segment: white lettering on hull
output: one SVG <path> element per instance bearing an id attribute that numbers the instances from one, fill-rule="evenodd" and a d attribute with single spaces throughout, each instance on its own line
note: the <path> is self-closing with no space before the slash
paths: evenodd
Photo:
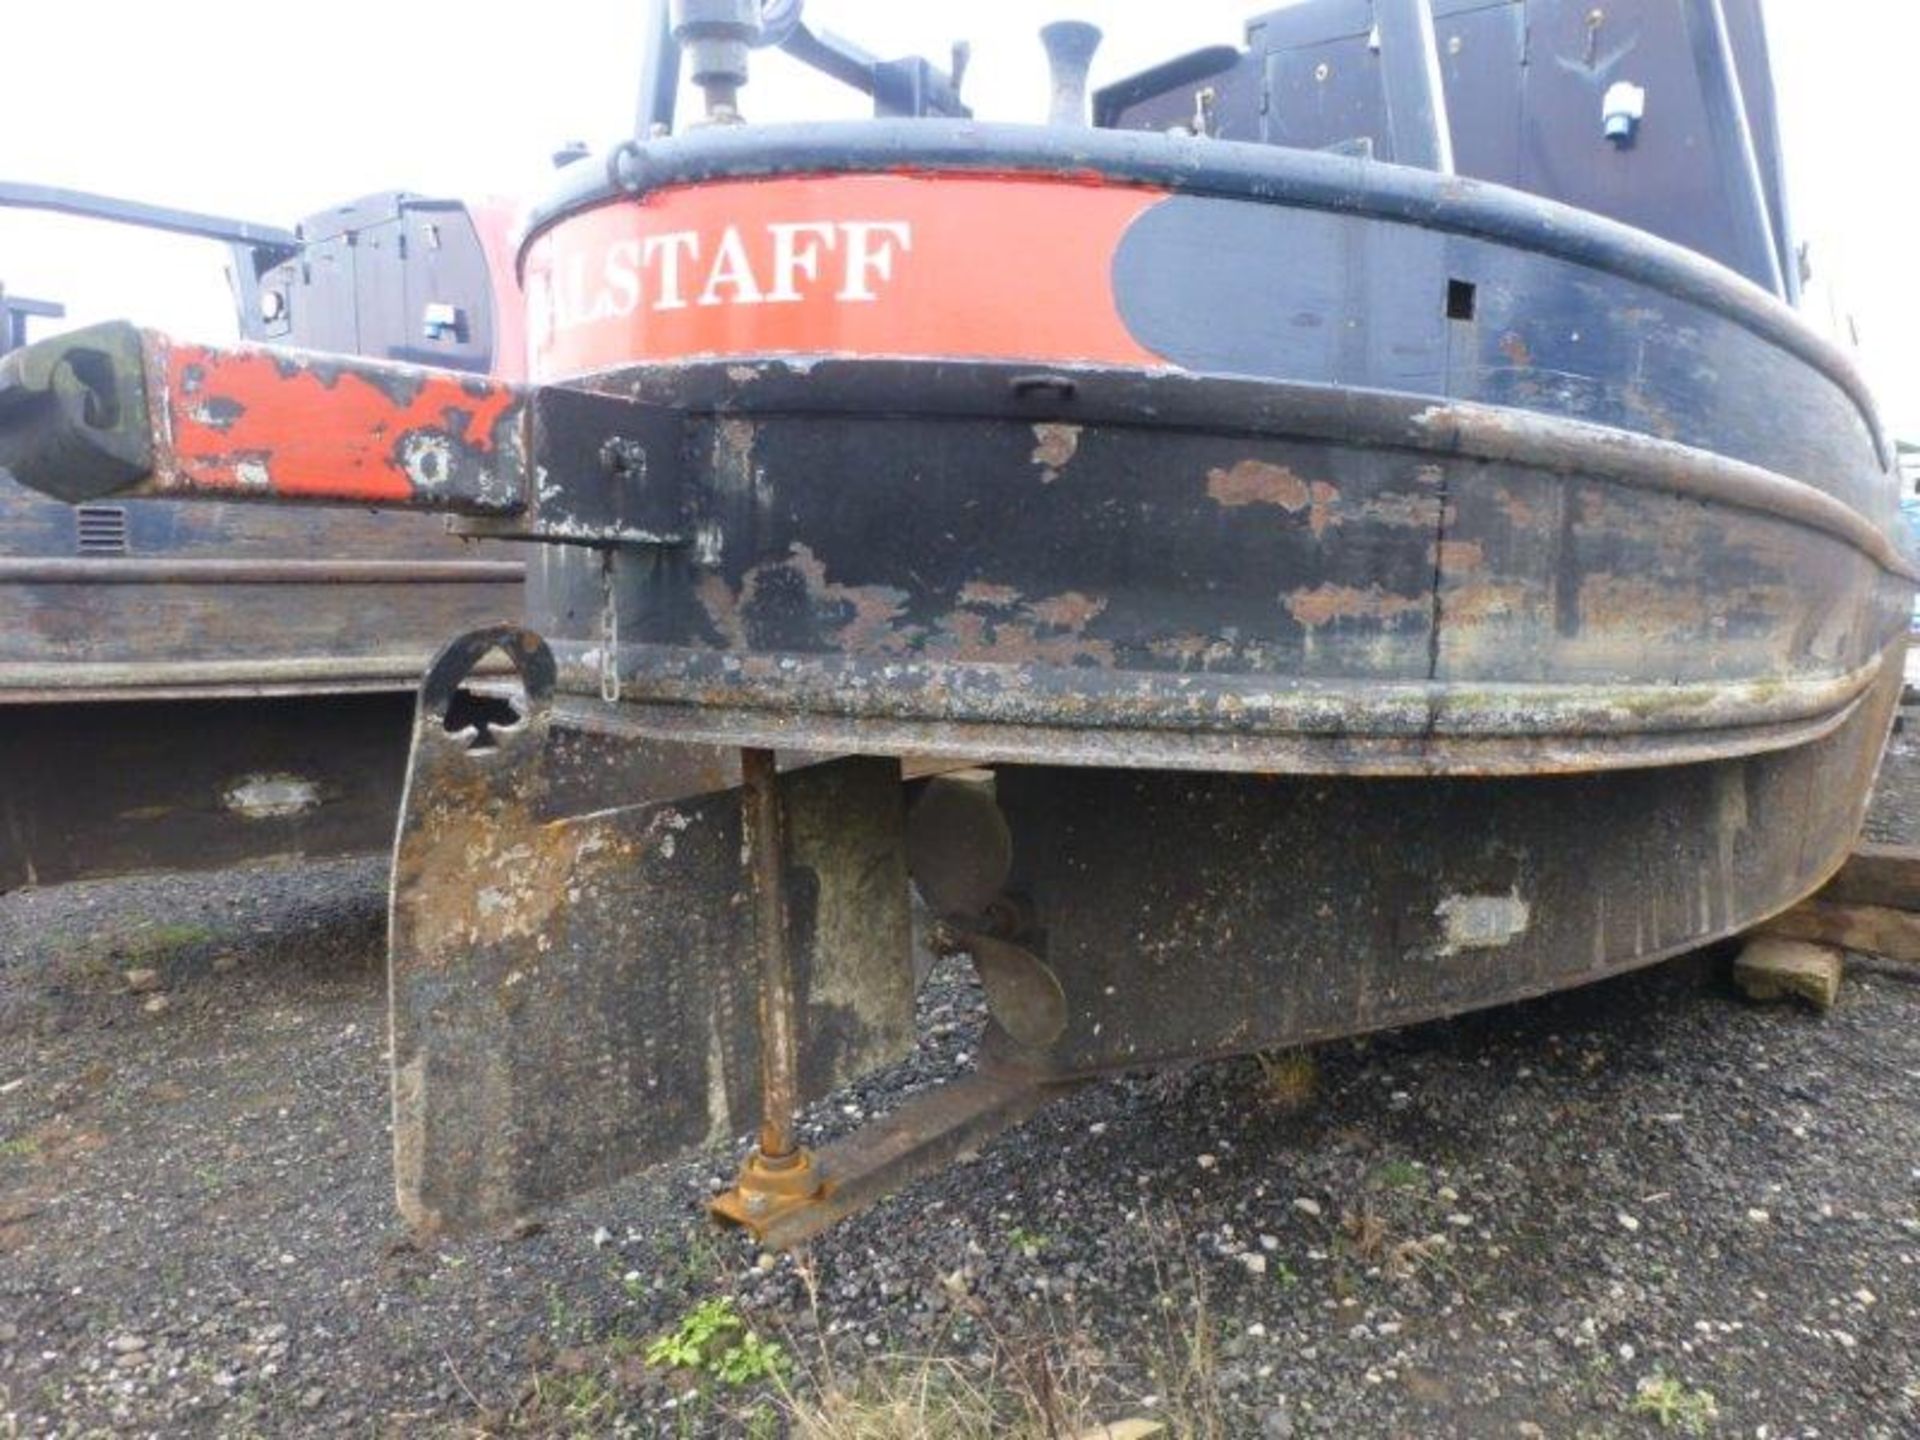
<path id="1" fill-rule="evenodd" d="M 913 226 L 905 221 L 810 221 L 772 224 L 750 229 L 730 225 L 716 235 L 688 229 L 609 244 L 594 266 L 584 254 L 568 257 L 528 297 L 550 335 L 639 313 L 665 313 L 696 308 L 796 304 L 822 297 L 840 305 L 877 303 L 913 247 Z"/>

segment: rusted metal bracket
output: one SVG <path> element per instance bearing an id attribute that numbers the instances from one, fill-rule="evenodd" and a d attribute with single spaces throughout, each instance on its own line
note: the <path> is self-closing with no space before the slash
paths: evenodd
<path id="1" fill-rule="evenodd" d="M 717 1215 L 749 1224 L 813 1204 L 822 1183 L 809 1152 L 797 1143 L 795 1124 L 799 1093 L 799 1062 L 793 966 L 790 954 L 785 886 L 786 856 L 785 827 L 776 756 L 771 750 L 748 748 L 741 752 L 743 832 L 748 883 L 753 905 L 753 939 L 759 967 L 758 1016 L 762 1114 L 758 1143 L 744 1163 L 736 1186 L 713 1203 Z"/>
<path id="2" fill-rule="evenodd" d="M 722 1222 L 741 1226 L 759 1234 L 771 1228 L 792 1226 L 814 1212 L 824 1202 L 827 1184 L 813 1152 L 801 1146 L 784 1157 L 773 1157 L 757 1146 L 745 1159 L 733 1188 L 715 1197 L 710 1206 L 713 1216 Z"/>
<path id="3" fill-rule="evenodd" d="M 530 488 L 525 509 L 513 517 L 461 516 L 453 522 L 456 533 L 481 538 L 520 539 L 601 547 L 679 547 L 691 542 L 694 516 L 683 461 L 685 415 L 673 407 L 551 385 L 530 391 L 525 410 L 535 483 Z"/>
<path id="4" fill-rule="evenodd" d="M 811 1159 L 818 1186 L 808 1198 L 773 1197 L 756 1207 L 737 1189 L 713 1203 L 716 1217 L 749 1230 L 760 1243 L 774 1249 L 791 1248 L 919 1178 L 940 1171 L 964 1154 L 1030 1117 L 1044 1105 L 1077 1089 L 1080 1081 L 1050 1082 L 1015 1073 L 980 1071 L 918 1095 L 891 1114 L 818 1151 Z"/>

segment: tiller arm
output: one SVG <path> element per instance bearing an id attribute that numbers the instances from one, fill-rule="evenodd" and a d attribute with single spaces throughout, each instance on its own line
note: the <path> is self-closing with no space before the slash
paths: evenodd
<path id="1" fill-rule="evenodd" d="M 598 546 L 682 544 L 687 540 L 678 464 L 683 416 L 669 408 L 556 387 L 533 387 L 416 365 L 253 346 L 220 347 L 182 342 L 118 321 L 50 338 L 0 359 L 0 465 L 28 487 L 73 504 L 119 496 L 278 501 L 435 511 L 463 518 L 466 534 Z M 557 467 L 592 466 L 600 483 L 536 487 L 532 477 Z"/>

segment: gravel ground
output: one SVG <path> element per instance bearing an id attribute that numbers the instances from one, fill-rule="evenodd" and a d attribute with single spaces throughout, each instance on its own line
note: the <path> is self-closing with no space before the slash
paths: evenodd
<path id="1" fill-rule="evenodd" d="M 646 1364 L 649 1342 L 716 1297 L 786 1355 L 792 1397 L 927 1378 L 1019 1406 L 1168 1419 L 1175 1433 L 1230 1436 L 1920 1435 L 1920 974 L 1857 963 L 1832 1015 L 1745 1007 L 1724 987 L 1724 956 L 1704 956 L 1542 1001 L 1260 1065 L 1249 1061 L 1100 1084 L 815 1244 L 799 1265 L 707 1228 L 699 1207 L 735 1158 L 723 1153 L 619 1185 L 512 1235 L 415 1246 L 393 1219 L 386 1161 L 380 865 L 351 863 L 79 886 L 0 898 L 0 1434 L 782 1434 L 793 1399 Z M 970 980 L 943 968 L 924 999 L 926 1044 L 912 1061 L 812 1120 L 823 1136 L 964 1065 L 981 1013 Z M 1875 833 L 1902 839 L 1920 763 L 1902 734 Z"/>
<path id="2" fill-rule="evenodd" d="M 1920 669 L 1920 651 L 1908 656 L 1907 706 L 1899 715 L 1878 777 L 1874 801 L 1865 826 L 1867 839 L 1892 844 L 1920 844 L 1920 708 L 1911 703 L 1920 697 L 1914 672 Z"/>

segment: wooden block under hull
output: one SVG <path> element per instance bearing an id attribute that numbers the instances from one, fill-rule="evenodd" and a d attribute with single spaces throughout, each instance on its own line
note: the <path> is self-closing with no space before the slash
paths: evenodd
<path id="1" fill-rule="evenodd" d="M 1769 922 L 1758 933 L 1768 936 L 1825 944 L 1890 960 L 1920 964 L 1920 914 L 1878 906 L 1833 904 L 1818 899 L 1804 903 Z"/>
<path id="2" fill-rule="evenodd" d="M 1838 872 L 1814 897 L 1763 924 L 1757 935 L 1821 944 L 1906 963 L 1920 963 L 1920 847 L 1870 844 L 1859 844 Z"/>
<path id="3" fill-rule="evenodd" d="M 1844 969 L 1844 951 L 1832 945 L 1807 942 L 1763 933 L 1748 941 L 1734 964 L 1734 982 L 1749 999 L 1764 1003 L 1797 996 L 1823 1012 L 1832 1008 L 1837 999 Z"/>

